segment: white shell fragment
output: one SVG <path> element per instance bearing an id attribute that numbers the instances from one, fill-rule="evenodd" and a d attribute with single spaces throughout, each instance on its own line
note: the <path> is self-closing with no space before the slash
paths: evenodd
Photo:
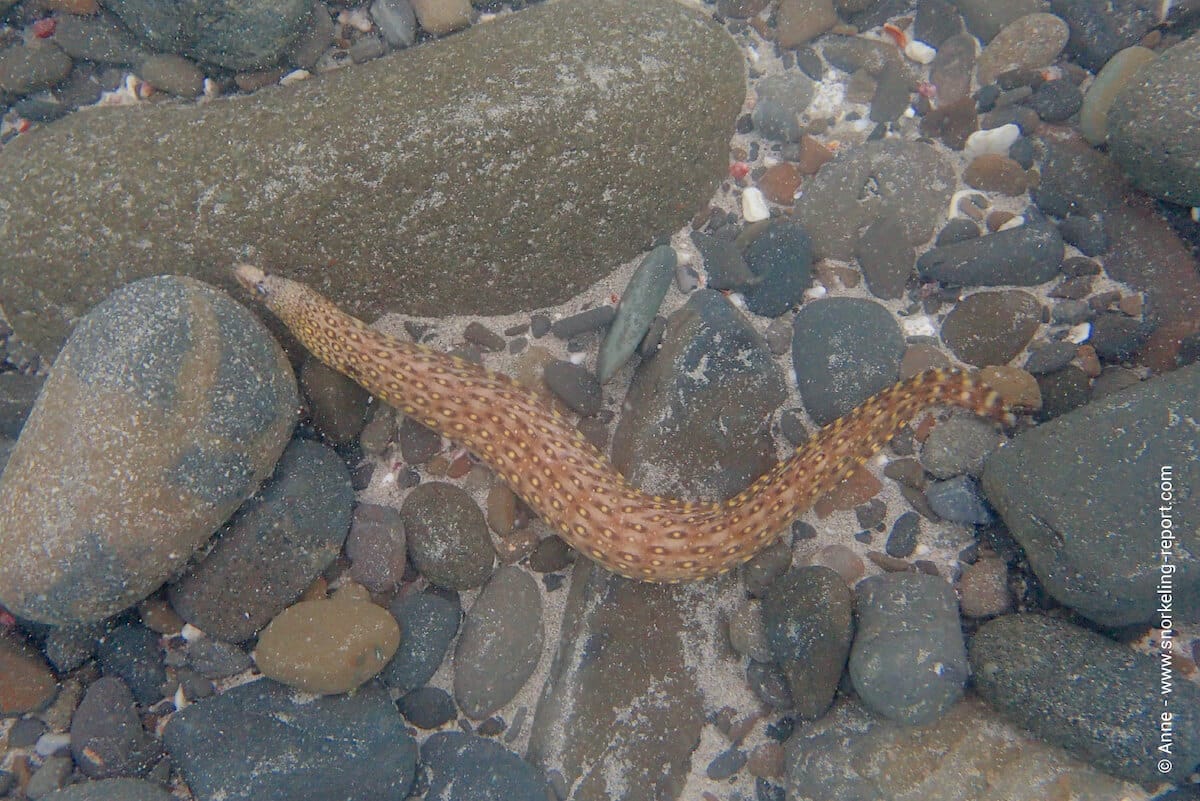
<path id="1" fill-rule="evenodd" d="M 770 215 L 769 207 L 761 191 L 754 186 L 743 190 L 741 202 L 742 208 L 742 215 L 746 222 L 756 222 L 768 219 Z"/>
<path id="2" fill-rule="evenodd" d="M 904 53 L 910 60 L 923 65 L 928 65 L 933 61 L 937 53 L 936 49 L 921 41 L 914 39 L 909 39 L 904 48 Z"/>
<path id="3" fill-rule="evenodd" d="M 1075 344 L 1080 344 L 1086 341 L 1091 336 L 1091 324 L 1085 322 L 1072 327 L 1067 334 L 1066 339 Z"/>
<path id="4" fill-rule="evenodd" d="M 903 333 L 906 337 L 917 336 L 936 336 L 937 332 L 937 328 L 932 318 L 928 315 L 914 315 L 900 318 L 900 322 Z"/>
<path id="5" fill-rule="evenodd" d="M 1011 122 L 997 128 L 977 131 L 973 133 L 967 138 L 964 149 L 964 156 L 968 163 L 980 155 L 989 154 L 1007 155 L 1009 147 L 1020 137 L 1020 128 Z"/>

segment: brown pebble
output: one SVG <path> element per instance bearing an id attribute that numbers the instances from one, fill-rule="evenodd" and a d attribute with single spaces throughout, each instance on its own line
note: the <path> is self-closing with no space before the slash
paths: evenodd
<path id="1" fill-rule="evenodd" d="M 1030 182 L 1024 168 L 1014 160 L 999 154 L 984 154 L 977 157 L 968 165 L 963 174 L 963 181 L 972 187 L 984 191 L 996 192 L 1011 196 L 1023 195 L 1027 190 Z"/>
<path id="2" fill-rule="evenodd" d="M 494 543 L 499 560 L 505 564 L 514 564 L 531 555 L 535 550 L 543 535 L 539 530 L 539 526 L 532 526 L 527 528 L 517 529 L 506 536 L 499 537 Z"/>
<path id="3" fill-rule="evenodd" d="M 899 378 L 903 380 L 919 374 L 929 369 L 936 368 L 947 368 L 951 366 L 950 358 L 935 346 L 923 343 L 917 343 L 907 348 L 903 356 L 900 368 Z"/>
<path id="4" fill-rule="evenodd" d="M 865 567 L 859 557 L 847 546 L 839 544 L 833 544 L 820 549 L 811 559 L 810 564 L 827 567 L 838 573 L 848 585 L 852 586 L 865 574 Z"/>
<path id="5" fill-rule="evenodd" d="M 239 73 L 234 77 L 234 83 L 242 92 L 253 92 L 268 86 L 277 84 L 287 71 L 281 68 L 275 68 L 260 71 Z"/>
<path id="6" fill-rule="evenodd" d="M 474 463 L 470 455 L 464 452 L 455 457 L 449 464 L 446 471 L 446 476 L 456 479 L 461 478 L 467 474 L 473 467 Z"/>
<path id="7" fill-rule="evenodd" d="M 758 180 L 757 185 L 767 199 L 776 204 L 790 206 L 795 200 L 794 196 L 802 181 L 802 174 L 798 165 L 791 162 L 783 162 L 768 168 Z"/>
<path id="8" fill-rule="evenodd" d="M 138 612 L 143 624 L 151 630 L 159 634 L 168 635 L 176 634 L 182 629 L 184 622 L 169 604 L 161 598 L 151 598 L 141 602 L 138 606 Z"/>
<path id="9" fill-rule="evenodd" d="M 752 749 L 747 760 L 746 767 L 751 776 L 766 778 L 778 778 L 784 776 L 785 750 L 780 743 L 772 741 L 760 744 Z"/>
<path id="10" fill-rule="evenodd" d="M 1007 585 L 1007 568 L 1003 560 L 993 556 L 981 558 L 973 564 L 966 566 L 958 583 L 958 593 L 963 614 L 969 617 L 980 618 L 1003 614 L 1012 609 L 1013 600 Z"/>
<path id="11" fill-rule="evenodd" d="M 1007 223 L 1017 216 L 1013 213 L 1008 211 L 996 210 L 987 214 L 985 223 L 989 231 L 994 233 L 998 231 Z"/>
<path id="12" fill-rule="evenodd" d="M 0 635 L 0 678 L 0 715 L 7 716 L 35 711 L 45 706 L 54 696 L 57 685 L 55 676 L 38 650 L 12 632 Z"/>
<path id="13" fill-rule="evenodd" d="M 869 551 L 867 554 L 868 559 L 878 567 L 886 572 L 898 573 L 899 572 L 909 572 L 914 568 L 911 564 L 904 560 L 899 558 L 893 557 L 883 552 L 877 551 Z"/>
<path id="14" fill-rule="evenodd" d="M 300 602 L 284 610 L 260 634 L 254 660 L 265 676 L 305 691 L 317 694 L 335 694 L 353 690 L 378 673 L 391 659 L 398 647 L 400 635 L 399 626 L 388 611 L 369 602 L 336 597 L 328 600 Z"/>
<path id="15" fill-rule="evenodd" d="M 514 529 L 517 505 L 517 497 L 507 485 L 497 482 L 490 489 L 487 497 L 485 514 L 488 524 L 494 532 L 503 537 L 508 536 Z"/>
<path id="16" fill-rule="evenodd" d="M 1118 309 L 1123 313 L 1132 317 L 1139 317 L 1142 313 L 1144 302 L 1144 296 L 1140 293 L 1132 293 L 1134 294 L 1124 295 L 1118 302 Z"/>
<path id="17" fill-rule="evenodd" d="M 1088 344 L 1084 344 L 1077 349 L 1075 361 L 1080 368 L 1090 377 L 1095 378 L 1101 374 L 1102 368 L 1097 354 L 1093 346 Z"/>
<path id="18" fill-rule="evenodd" d="M 813 175 L 826 163 L 834 159 L 834 153 L 813 136 L 805 134 L 801 138 L 799 144 L 799 152 L 796 164 L 799 171 L 802 175 Z"/>
<path id="19" fill-rule="evenodd" d="M 850 289 L 857 287 L 861 282 L 862 277 L 860 272 L 851 268 L 831 263 L 823 260 L 817 264 L 815 270 L 818 281 L 824 286 L 831 289 L 843 288 Z"/>

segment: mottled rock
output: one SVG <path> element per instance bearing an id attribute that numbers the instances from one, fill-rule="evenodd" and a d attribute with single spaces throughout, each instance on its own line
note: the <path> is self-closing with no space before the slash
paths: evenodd
<path id="1" fill-rule="evenodd" d="M 1120 626 L 1151 621 L 1157 607 L 1156 587 L 1160 577 L 1159 532 L 1160 479 L 1163 466 L 1171 467 L 1173 548 L 1175 613 L 1183 619 L 1200 620 L 1200 497 L 1183 489 L 1200 484 L 1200 365 L 1193 365 L 1142 383 L 1023 433 L 987 460 L 982 488 L 1028 556 L 1030 565 L 1053 598 L 1105 626 Z M 1130 514 L 1130 510 L 1145 510 L 1154 519 Z"/>
<path id="2" fill-rule="evenodd" d="M 443 482 L 429 482 L 420 485 L 405 498 L 401 511 L 408 542 L 409 555 L 417 569 L 434 584 L 458 590 L 480 587 L 492 575 L 495 555 L 483 513 L 473 499 L 462 488 Z"/>
<path id="3" fill-rule="evenodd" d="M 608 801 L 615 796 L 634 801 L 679 797 L 688 774 L 691 756 L 705 724 L 703 703 L 684 645 L 684 631 L 696 633 L 696 626 L 688 622 L 706 602 L 687 587 L 636 583 L 609 574 L 588 561 L 578 562 L 567 601 L 560 642 L 534 717 L 527 758 L 540 769 L 560 773 L 576 801 Z"/>
<path id="4" fill-rule="evenodd" d="M 885 215 L 872 222 L 863 232 L 856 245 L 855 252 L 867 286 L 873 296 L 883 299 L 897 299 L 902 297 L 907 280 L 913 271 L 914 255 L 913 249 L 905 244 L 903 231 L 894 218 Z"/>
<path id="5" fill-rule="evenodd" d="M 916 574 L 895 573 L 871 576 L 855 587 L 855 611 L 858 627 L 849 661 L 849 674 L 864 704 L 869 708 L 889 718 L 911 725 L 926 724 L 938 718 L 961 697 L 968 674 L 967 659 L 959 623 L 957 603 L 951 588 L 940 578 Z"/>
<path id="6" fill-rule="evenodd" d="M 1135 785 L 1117 779 L 1067 755 L 1062 749 L 1048 745 L 996 720 L 995 712 L 980 700 L 970 697 L 954 705 L 941 719 L 922 726 L 909 726 L 869 713 L 853 701 L 842 701 L 823 719 L 800 726 L 786 745 L 788 801 L 823 801 L 827 799 L 903 801 L 915 798 L 927 801 L 1045 801 L 1048 797 L 1069 801 L 1148 801 L 1150 795 Z"/>
<path id="7" fill-rule="evenodd" d="M 783 400 L 783 380 L 763 339 L 725 298 L 711 289 L 694 292 L 687 304 L 671 316 L 662 349 L 652 359 L 644 360 L 636 369 L 612 443 L 613 463 L 636 484 L 653 476 L 656 493 L 680 496 L 728 497 L 740 491 L 776 461 L 766 422 L 775 407 Z"/>
<path id="8" fill-rule="evenodd" d="M 1051 65 L 1067 43 L 1069 32 L 1067 24 L 1052 14 L 1038 12 L 1021 17 L 1005 25 L 987 45 L 979 55 L 976 67 L 976 74 L 979 85 L 991 84 L 1000 74 L 1015 69 L 1035 69 Z"/>
<path id="9" fill-rule="evenodd" d="M 421 763 L 430 773 L 429 788 L 424 797 L 429 801 L 513 801 L 518 798 L 536 801 L 553 797 L 550 787 L 534 767 L 493 740 L 457 732 L 440 732 L 432 735 L 421 745 Z"/>
<path id="10" fill-rule="evenodd" d="M 130 622 L 113 628 L 101 640 L 97 649 L 98 662 L 105 675 L 118 677 L 123 681 L 140 705 L 148 707 L 163 697 L 167 682 L 167 678 L 159 635 L 145 626 Z"/>
<path id="11" fill-rule="evenodd" d="M 205 558 L 168 590 L 172 606 L 184 619 L 213 636 L 237 643 L 252 636 L 298 597 L 317 575 L 337 557 L 350 527 L 353 498 L 349 472 L 341 458 L 331 449 L 312 441 L 295 440 L 284 453 L 271 480 L 258 495 L 242 507 Z"/>
<path id="12" fill-rule="evenodd" d="M 342 799 L 346 801 L 376 801 L 381 798 L 406 798 L 413 783 L 418 746 L 405 730 L 403 720 L 385 691 L 370 684 L 354 694 L 308 698 L 270 680 L 246 683 L 187 707 L 173 715 L 164 732 L 164 744 L 198 801 L 261 801 L 265 799 Z"/>
<path id="13" fill-rule="evenodd" d="M 1028 223 L 988 235 L 930 249 L 917 260 L 917 269 L 922 278 L 956 286 L 1035 285 L 1049 281 L 1057 275 L 1065 253 L 1063 240 L 1055 227 L 1049 224 Z"/>
<path id="14" fill-rule="evenodd" d="M 916 245 L 927 241 L 942 218 L 957 183 L 954 171 L 945 157 L 934 146 L 892 139 L 881 142 L 869 142 L 822 168 L 807 185 L 795 208 L 795 218 L 812 238 L 815 258 L 834 258 L 847 260 L 852 256 L 859 232 L 881 215 L 891 214 L 903 231 L 908 244 Z M 916 175 L 923 176 L 919 182 L 911 179 Z"/>
<path id="15" fill-rule="evenodd" d="M 1030 341 L 1040 326 L 1041 305 L 1035 296 L 1019 290 L 977 292 L 958 303 L 942 323 L 941 338 L 959 359 L 976 366 L 1003 365 L 1017 355 Z"/>
<path id="16" fill-rule="evenodd" d="M 1050 6 L 1053 13 L 1065 21 L 1071 30 L 1067 51 L 1078 64 L 1095 73 L 1116 51 L 1135 44 L 1162 21 L 1160 13 L 1165 17 L 1170 8 L 1161 9 L 1138 0 L 1051 0 Z"/>
<path id="17" fill-rule="evenodd" d="M 921 452 L 921 462 L 925 469 L 937 479 L 945 479 L 962 474 L 981 476 L 986 459 L 1004 441 L 994 424 L 974 416 L 957 415 L 935 426 L 923 445 Z"/>
<path id="18" fill-rule="evenodd" d="M 458 629 L 462 611 L 458 603 L 433 593 L 425 592 L 408 595 L 394 601 L 389 609 L 401 627 L 402 636 L 399 648 L 391 661 L 380 675 L 381 680 L 390 688 L 404 694 L 424 685 L 434 674 L 441 664 Z"/>
<path id="19" fill-rule="evenodd" d="M 1200 206 L 1200 146 L 1195 135 L 1197 124 L 1196 108 L 1200 108 L 1200 35 L 1194 35 L 1165 51 L 1159 58 L 1140 69 L 1118 93 L 1108 111 L 1107 124 L 1109 153 L 1138 187 L 1152 195 L 1172 203 L 1188 206 Z"/>
<path id="20" fill-rule="evenodd" d="M 825 425 L 854 408 L 871 396 L 895 383 L 904 349 L 904 340 L 898 325 L 888 310 L 872 301 L 854 298 L 830 298 L 806 304 L 794 318 L 792 357 L 799 390 L 808 413 L 818 425 Z"/>
<path id="21" fill-rule="evenodd" d="M 544 635 L 541 598 L 535 581 L 528 573 L 516 567 L 505 566 L 498 569 L 482 590 L 466 616 L 455 653 L 454 696 L 460 707 L 470 718 L 483 719 L 512 699 L 521 689 L 536 667 L 541 655 Z"/>
<path id="22" fill-rule="evenodd" d="M 4 677 L 0 682 L 0 715 L 6 716 L 36 711 L 43 707 L 53 698 L 57 688 L 56 678 L 36 649 L 11 632 L 0 637 L 0 676 Z"/>
<path id="23" fill-rule="evenodd" d="M 810 237 L 798 224 L 786 221 L 771 221 L 746 247 L 743 256 L 747 266 L 756 277 L 757 283 L 743 290 L 747 310 L 764 317 L 779 317 L 802 302 L 803 294 L 812 284 L 812 249 Z"/>
<path id="24" fill-rule="evenodd" d="M 19 44 L 0 50 L 0 91 L 20 95 L 51 87 L 65 79 L 71 70 L 72 60 L 54 43 L 35 39 L 30 45 Z"/>
<path id="25" fill-rule="evenodd" d="M 1162 781 L 1183 782 L 1200 767 L 1200 689 L 1188 681 L 1176 681 L 1172 698 L 1165 703 L 1153 689 L 1159 686 L 1162 668 L 1158 659 L 1126 648 L 1100 635 L 1063 621 L 1034 614 L 1019 614 L 998 618 L 983 625 L 970 642 L 970 655 L 977 691 L 1011 720 L 1034 732 L 1037 736 L 1110 773 L 1139 783 L 1154 784 Z M 1170 714 L 1171 751 L 1168 761 L 1159 749 L 1162 714 Z"/>
<path id="26" fill-rule="evenodd" d="M 270 472 L 294 423 L 297 394 L 286 357 L 256 318 L 222 292 L 189 278 L 157 277 L 126 286 L 94 309 L 80 324 L 58 358 L 0 481 L 0 518 L 8 522 L 0 533 L 0 601 L 15 613 L 35 620 L 60 624 L 100 620 L 145 597 L 179 568 Z"/>
<path id="27" fill-rule="evenodd" d="M 355 580 L 373 592 L 392 592 L 402 581 L 406 563 L 406 550 L 403 523 L 399 512 L 393 508 L 374 504 L 361 504 L 356 507 L 345 547 L 347 556 L 351 561 L 351 574 Z"/>
<path id="28" fill-rule="evenodd" d="M 784 669 L 795 707 L 795 714 L 802 719 L 817 719 L 829 708 L 846 664 L 851 644 L 853 604 L 850 591 L 842 577 L 829 568 L 809 566 L 793 569 L 771 585 L 764 599 L 762 612 L 768 642 L 775 662 Z"/>
<path id="29" fill-rule="evenodd" d="M 757 101 L 752 114 L 755 130 L 766 138 L 787 142 L 798 142 L 802 133 L 798 119 L 810 103 L 815 93 L 815 83 L 801 72 L 794 71 L 767 77 L 761 80 L 756 87 Z"/>
<path id="30" fill-rule="evenodd" d="M 81 771 L 90 778 L 107 778 L 144 776 L 160 756 L 160 745 L 143 729 L 132 694 L 120 679 L 106 676 L 99 679 L 89 686 L 79 706 L 73 713 L 70 732 L 72 754 Z"/>
<path id="31" fill-rule="evenodd" d="M 246 70 L 274 65 L 297 38 L 309 20 L 310 0 L 187 0 L 171 3 L 158 3 L 151 0 L 105 0 L 104 5 L 119 17 L 126 28 L 152 49 L 170 53 L 179 53 L 233 70 Z"/>
<path id="32" fill-rule="evenodd" d="M 382 670 L 398 648 L 400 630 L 395 620 L 385 609 L 369 602 L 335 596 L 330 599 L 301 602 L 289 607 L 272 620 L 259 636 L 255 657 L 256 664 L 263 675 L 306 692 L 317 694 L 334 694 L 352 691 Z"/>
<path id="33" fill-rule="evenodd" d="M 0 196 L 21 196 L 0 222 L 0 303 L 24 341 L 51 355 L 82 312 L 121 281 L 160 273 L 165 265 L 232 287 L 229 264 L 253 258 L 292 278 L 315 283 L 352 312 L 370 318 L 390 309 L 428 315 L 501 313 L 559 303 L 600 278 L 600 272 L 635 256 L 658 234 L 679 229 L 708 199 L 728 168 L 728 141 L 745 95 L 743 56 L 731 38 L 697 11 L 669 0 L 541 3 L 426 47 L 411 48 L 365 65 L 243 97 L 196 105 L 153 104 L 139 109 L 101 108 L 36 129 L 0 150 Z M 59 221 L 53 238 L 44 236 L 46 219 Z M 520 81 L 495 81 L 519 69 Z M 454 168 L 448 171 L 444 154 L 454 152 Z"/>

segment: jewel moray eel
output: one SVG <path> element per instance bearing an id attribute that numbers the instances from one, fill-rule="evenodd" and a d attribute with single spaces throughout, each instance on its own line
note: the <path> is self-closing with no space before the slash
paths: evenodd
<path id="1" fill-rule="evenodd" d="M 729 571 L 773 543 L 784 528 L 890 441 L 900 428 L 927 407 L 952 404 L 1005 424 L 1014 420 L 997 392 L 964 371 L 929 370 L 886 389 L 827 426 L 739 494 L 724 502 L 692 502 L 651 495 L 631 485 L 572 423 L 533 392 L 507 377 L 467 361 L 375 331 L 305 285 L 244 264 L 235 268 L 236 279 L 275 315 L 315 357 L 355 381 L 374 396 L 466 448 L 484 462 L 572 546 L 610 571 L 639 581 L 675 583 L 702 579 Z"/>

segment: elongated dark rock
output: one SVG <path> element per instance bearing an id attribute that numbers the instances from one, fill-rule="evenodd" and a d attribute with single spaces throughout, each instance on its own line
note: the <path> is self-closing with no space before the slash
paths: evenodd
<path id="1" fill-rule="evenodd" d="M 726 169 L 729 137 L 746 92 L 740 50 L 718 24 L 672 0 L 566 0 L 540 5 L 432 44 L 252 96 L 202 104 L 89 109 L 18 138 L 0 152 L 0 305 L 22 338 L 51 356 L 76 320 L 118 284 L 162 272 L 183 273 L 231 288 L 230 263 L 250 259 L 313 285 L 361 317 L 396 309 L 419 314 L 492 314 L 560 302 L 643 250 L 659 234 L 676 230 L 708 199 Z"/>

